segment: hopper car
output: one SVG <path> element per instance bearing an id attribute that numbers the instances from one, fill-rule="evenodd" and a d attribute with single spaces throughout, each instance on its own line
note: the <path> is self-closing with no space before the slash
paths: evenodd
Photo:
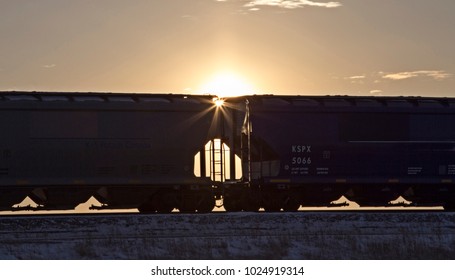
<path id="1" fill-rule="evenodd" d="M 27 196 L 37 204 L 32 210 L 72 209 L 94 196 L 100 203 L 95 209 L 120 209 L 137 208 L 141 212 L 167 213 L 177 208 L 181 212 L 210 212 L 214 207 L 223 205 L 226 211 L 295 211 L 302 206 L 335 206 L 338 199 L 344 197 L 363 206 L 386 206 L 399 197 L 416 206 L 433 205 L 443 206 L 446 211 L 455 209 L 455 99 L 422 97 L 302 96 L 262 95 L 241 96 L 222 99 L 208 95 L 25 92 L 1 92 L 0 100 L 0 210 L 22 209 L 19 205 Z"/>

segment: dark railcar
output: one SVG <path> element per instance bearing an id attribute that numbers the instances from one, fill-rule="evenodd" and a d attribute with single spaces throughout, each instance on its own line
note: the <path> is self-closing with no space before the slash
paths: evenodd
<path id="1" fill-rule="evenodd" d="M 243 128 L 237 127 L 245 133 L 242 140 L 244 154 L 243 158 L 245 179 L 249 178 L 249 190 L 256 190 L 246 200 L 233 191 L 230 195 L 239 201 L 243 199 L 242 206 L 226 200 L 224 204 L 233 209 L 247 208 L 254 200 L 267 210 L 295 210 L 301 205 L 326 205 L 343 195 L 361 205 L 384 205 L 401 196 L 417 205 L 440 204 L 451 210 L 455 205 L 455 99 L 441 98 L 358 97 L 248 96 L 247 113 Z M 250 127 L 248 131 L 245 126 L 248 122 Z"/>
<path id="2" fill-rule="evenodd" d="M 269 211 L 294 211 L 302 205 L 326 205 L 342 196 L 364 205 L 384 205 L 401 196 L 417 205 L 442 205 L 447 209 L 455 208 L 455 132 L 452 128 L 455 118 L 455 99 L 441 98 L 362 97 L 246 96 L 226 99 L 224 104 L 215 105 L 211 96 L 156 94 L 117 94 L 2 92 L 0 98 L 0 209 L 9 209 L 29 195 L 42 209 L 71 209 L 93 196 L 103 204 L 103 208 L 137 208 L 145 212 L 168 212 L 175 208 L 185 212 L 211 212 L 216 198 L 223 198 L 224 207 L 229 211 L 265 209 Z"/>
<path id="3" fill-rule="evenodd" d="M 0 209 L 8 209 L 28 196 L 44 209 L 71 209 L 94 195 L 106 208 L 128 208 L 139 207 L 144 211 L 169 211 L 175 208 L 191 211 L 209 211 L 215 206 L 210 178 L 195 176 L 194 162 L 196 154 L 204 148 L 205 144 L 216 136 L 213 121 L 215 111 L 211 96 L 201 96 L 134 94 L 115 94 L 2 92 L 0 98 Z"/>

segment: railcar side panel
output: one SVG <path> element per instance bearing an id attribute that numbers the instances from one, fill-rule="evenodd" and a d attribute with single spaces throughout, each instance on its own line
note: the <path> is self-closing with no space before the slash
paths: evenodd
<path id="1" fill-rule="evenodd" d="M 332 110 L 321 107 L 319 112 L 290 105 L 276 108 L 253 103 L 250 110 L 250 118 L 253 126 L 252 139 L 258 143 L 252 151 L 253 159 L 258 167 L 256 177 L 269 177 L 260 175 L 260 162 L 269 160 L 263 156 L 272 156 L 274 161 L 280 161 L 279 170 L 275 170 L 276 177 L 287 178 L 293 182 L 333 182 L 338 179 L 349 180 L 353 182 L 386 182 L 393 180 L 440 183 L 442 179 L 455 179 L 453 170 L 455 162 L 455 132 L 449 128 L 455 121 L 455 114 L 432 112 L 412 112 L 408 111 L 394 112 L 386 108 L 370 112 L 353 112 L 346 110 Z"/>
<path id="2" fill-rule="evenodd" d="M 77 101 L 73 95 L 67 96 L 62 94 L 63 100 L 44 101 L 42 94 L 26 95 L 26 99 L 0 100 L 0 129 L 3 133 L 0 139 L 0 188 L 2 193 L 20 190 L 15 199 L 1 202 L 2 207 L 17 203 L 28 194 L 44 204 L 52 199 L 57 204 L 66 204 L 65 192 L 76 197 L 78 192 L 86 192 L 116 204 L 119 208 L 134 205 L 142 195 L 146 199 L 153 189 L 170 189 L 183 186 L 198 186 L 209 190 L 213 183 L 207 178 L 199 178 L 194 175 L 194 157 L 214 134 L 212 123 L 214 111 L 211 99 L 207 97 L 165 96 L 147 95 L 148 101 L 135 100 L 129 103 L 110 101 L 108 95 L 89 95 L 89 100 Z M 95 96 L 102 101 L 94 101 Z"/>
<path id="3" fill-rule="evenodd" d="M 452 128 L 455 121 L 455 108 L 450 100 L 443 99 L 433 100 L 429 98 L 379 98 L 329 97 L 254 96 L 249 98 L 246 112 L 252 128 L 251 132 L 250 163 L 244 165 L 244 173 L 251 169 L 252 185 L 261 189 L 261 202 L 266 210 L 295 209 L 299 204 L 322 205 L 338 198 L 342 195 L 363 205 L 384 205 L 401 196 L 419 205 L 426 204 L 441 204 L 451 210 L 455 205 L 455 133 Z"/>

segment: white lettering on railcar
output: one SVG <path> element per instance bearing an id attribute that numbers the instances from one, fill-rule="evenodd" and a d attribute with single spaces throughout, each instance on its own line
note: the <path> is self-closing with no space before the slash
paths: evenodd
<path id="1" fill-rule="evenodd" d="M 329 168 L 325 167 L 320 167 L 316 168 L 316 171 L 317 175 L 328 175 L 329 173 Z"/>
<path id="2" fill-rule="evenodd" d="M 311 153 L 311 145 L 292 145 L 291 147 L 292 153 Z"/>
<path id="3" fill-rule="evenodd" d="M 293 167 L 291 170 L 291 175 L 308 175 L 309 173 L 309 168 L 307 167 Z"/>
<path id="4" fill-rule="evenodd" d="M 292 160 L 292 165 L 310 165 L 311 163 L 312 162 L 310 157 L 293 157 Z"/>
<path id="5" fill-rule="evenodd" d="M 308 144 L 302 144 L 298 145 L 291 145 L 290 171 L 291 175 L 310 175 L 310 166 L 312 163 L 311 153 L 312 151 L 312 146 Z"/>
<path id="6" fill-rule="evenodd" d="M 417 175 L 421 173 L 423 169 L 423 167 L 413 166 L 415 167 L 408 167 L 408 175 Z"/>
<path id="7" fill-rule="evenodd" d="M 447 171 L 447 175 L 455 175 L 455 165 L 448 165 L 447 168 L 448 166 Z"/>
<path id="8" fill-rule="evenodd" d="M 309 168 L 304 166 L 308 166 L 312 164 L 312 160 L 310 156 L 312 149 L 311 151 L 312 146 L 308 144 L 302 144 L 298 145 L 291 145 L 291 166 L 292 164 L 291 173 L 293 175 L 308 175 L 309 173 Z"/>
<path id="9" fill-rule="evenodd" d="M 323 153 L 323 159 L 327 160 L 331 158 L 331 151 L 329 150 L 324 150 Z"/>

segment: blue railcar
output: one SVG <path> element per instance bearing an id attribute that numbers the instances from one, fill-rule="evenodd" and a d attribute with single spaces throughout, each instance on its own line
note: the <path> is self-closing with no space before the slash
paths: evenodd
<path id="1" fill-rule="evenodd" d="M 401 196 L 417 205 L 439 204 L 452 209 L 455 201 L 455 192 L 453 184 L 455 180 L 455 100 L 446 98 L 394 97 L 302 96 L 248 96 L 245 112 L 250 128 L 247 132 L 249 140 L 248 156 L 244 156 L 244 174 L 249 174 L 249 186 L 254 192 L 260 206 L 274 211 L 281 209 L 295 210 L 301 205 L 326 205 L 343 196 L 362 205 L 387 205 L 391 201 Z M 240 205 L 230 205 L 226 204 L 237 210 Z"/>

